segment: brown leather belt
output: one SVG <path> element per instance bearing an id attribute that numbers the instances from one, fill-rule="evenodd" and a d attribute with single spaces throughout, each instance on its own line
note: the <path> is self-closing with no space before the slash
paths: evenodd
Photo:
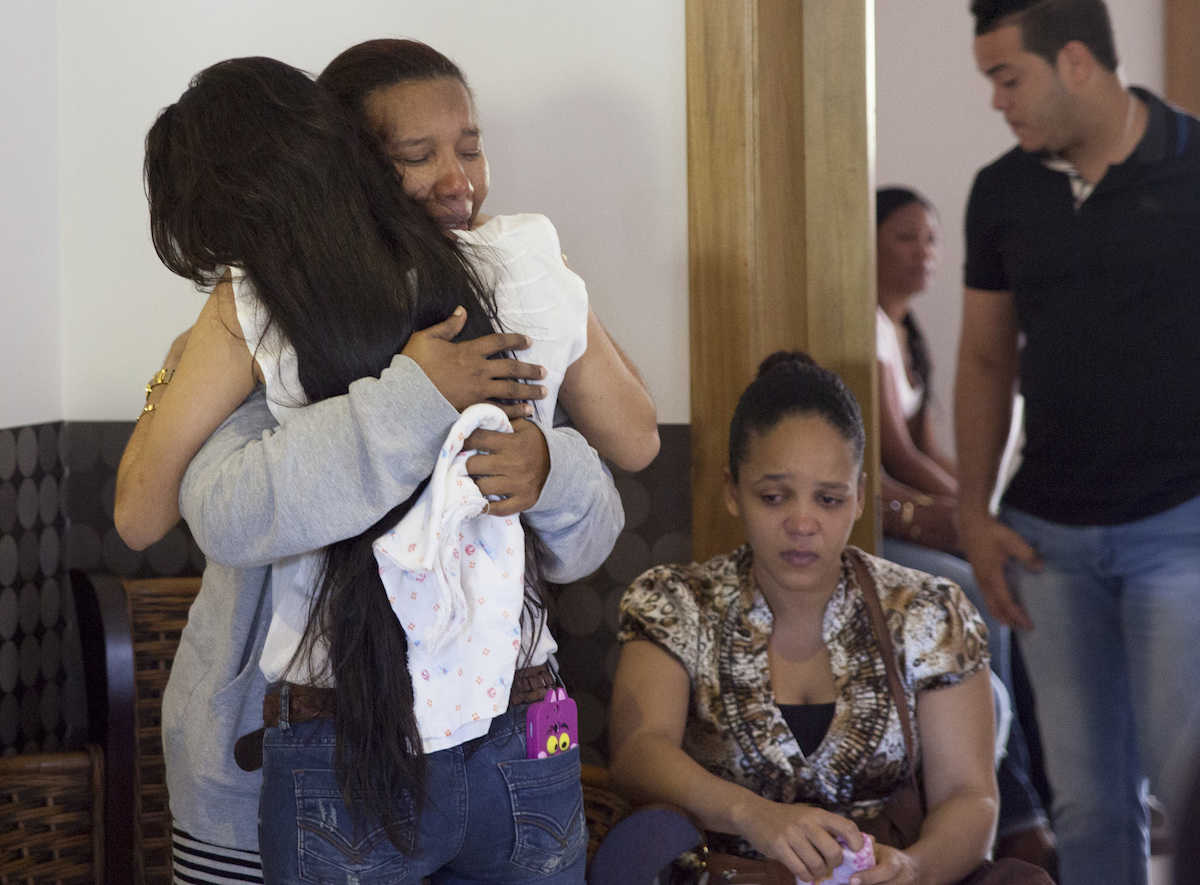
<path id="1" fill-rule="evenodd" d="M 519 669 L 515 671 L 509 701 L 509 707 L 531 704 L 544 700 L 547 692 L 556 685 L 556 678 L 548 663 Z"/>
<path id="2" fill-rule="evenodd" d="M 263 727 L 238 738 L 234 748 L 235 761 L 242 770 L 255 771 L 262 767 L 262 740 L 265 729 L 277 726 L 281 718 L 282 683 L 269 686 L 263 700 Z M 288 683 L 287 722 L 294 724 L 321 718 L 333 718 L 336 714 L 336 689 Z M 555 684 L 555 677 L 549 663 L 515 670 L 508 708 L 541 701 Z"/>

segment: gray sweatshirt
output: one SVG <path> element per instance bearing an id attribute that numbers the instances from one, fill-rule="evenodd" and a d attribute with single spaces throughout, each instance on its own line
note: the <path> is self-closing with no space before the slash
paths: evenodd
<path id="1" fill-rule="evenodd" d="M 236 738 L 261 726 L 261 702 L 266 685 L 258 664 L 270 617 L 269 564 L 283 557 L 320 548 L 361 533 L 413 492 L 419 482 L 431 473 L 441 445 L 458 414 L 411 359 L 398 355 L 379 378 L 359 379 L 346 394 L 309 405 L 281 428 L 271 416 L 262 390 L 257 391 L 214 433 L 190 464 L 183 482 L 179 508 L 207 559 L 201 590 L 191 609 L 163 698 L 162 727 L 171 812 L 177 825 L 199 839 L 232 848 L 256 850 L 260 772 L 243 772 L 232 759 Z M 603 564 L 624 524 L 624 514 L 609 472 L 583 438 L 569 427 L 544 431 L 550 455 L 551 470 L 536 505 L 524 514 L 528 526 L 537 532 L 547 549 L 542 569 L 547 580 L 563 584 L 587 575 Z"/>

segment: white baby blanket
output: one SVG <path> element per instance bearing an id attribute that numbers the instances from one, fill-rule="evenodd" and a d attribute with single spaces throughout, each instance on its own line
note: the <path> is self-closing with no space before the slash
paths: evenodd
<path id="1" fill-rule="evenodd" d="M 487 734 L 491 719 L 507 708 L 512 676 L 521 644 L 520 619 L 524 593 L 524 535 L 518 516 L 487 516 L 487 501 L 467 472 L 466 461 L 473 451 L 463 451 L 464 440 L 477 428 L 511 432 L 509 421 L 499 408 L 489 403 L 470 406 L 457 420 L 441 450 L 429 484 L 397 526 L 374 542 L 376 561 L 392 607 L 407 634 L 409 667 L 413 682 L 415 714 L 426 754 Z"/>

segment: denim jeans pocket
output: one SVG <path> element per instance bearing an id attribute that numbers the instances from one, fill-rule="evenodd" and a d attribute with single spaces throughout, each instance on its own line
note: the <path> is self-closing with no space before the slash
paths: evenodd
<path id="1" fill-rule="evenodd" d="M 513 813 L 515 837 L 511 862 L 515 866 L 544 876 L 569 867 L 578 860 L 586 849 L 587 838 L 580 778 L 580 755 L 577 747 L 542 759 L 518 759 L 501 762 L 499 767 L 508 788 Z"/>
<path id="2" fill-rule="evenodd" d="M 353 881 L 367 885 L 404 882 L 415 840 L 410 802 L 408 814 L 401 814 L 397 823 L 405 825 L 404 851 L 398 850 L 389 840 L 386 832 L 377 820 L 363 820 L 360 815 L 350 813 L 343 800 L 334 771 L 329 769 L 300 769 L 292 772 L 295 788 L 298 861 L 300 878 L 307 882 L 346 882 L 348 873 L 355 874 Z"/>

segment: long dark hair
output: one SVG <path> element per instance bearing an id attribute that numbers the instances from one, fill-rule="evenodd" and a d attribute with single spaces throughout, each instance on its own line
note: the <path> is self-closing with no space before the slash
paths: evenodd
<path id="1" fill-rule="evenodd" d="M 432 46 L 417 40 L 397 38 L 377 38 L 356 44 L 339 53 L 318 76 L 317 83 L 341 105 L 343 111 L 365 136 L 383 143 L 388 133 L 378 131 L 367 114 L 366 101 L 373 92 L 399 84 L 449 78 L 458 81 L 470 93 L 470 87 L 463 72 L 457 64 Z M 534 640 L 526 651 L 531 654 L 545 625 L 549 596 L 543 592 L 542 564 L 546 552 L 538 534 L 525 526 L 525 592 L 522 616 L 527 623 L 535 624 Z"/>
<path id="2" fill-rule="evenodd" d="M 464 339 L 494 331 L 495 303 L 461 252 L 404 192 L 398 177 L 372 138 L 365 138 L 337 104 L 303 72 L 268 58 L 241 58 L 218 63 L 200 72 L 180 99 L 161 113 L 146 138 L 145 173 L 154 246 L 167 268 L 204 286 L 217 282 L 227 265 L 243 268 L 263 305 L 297 353 L 301 385 L 311 402 L 346 393 L 352 381 L 382 372 L 414 331 L 445 319 L 458 303 L 468 308 Z M 406 791 L 424 797 L 425 767 L 415 716 L 405 633 L 391 610 L 377 572 L 371 543 L 411 507 L 410 497 L 359 536 L 328 546 L 300 654 L 323 642 L 328 648 L 328 673 L 337 686 L 336 767 L 347 805 L 361 803 L 384 823 L 395 845 L 410 824 L 397 822 L 396 798 Z"/>
<path id="3" fill-rule="evenodd" d="M 865 446 L 865 431 L 860 407 L 856 399 L 839 375 L 818 365 L 806 352 L 780 350 L 769 355 L 761 362 L 755 379 L 740 396 L 731 421 L 729 436 L 729 471 L 734 482 L 738 482 L 739 468 L 745 460 L 751 434 L 766 434 L 782 419 L 791 415 L 815 414 L 830 423 L 851 446 L 856 463 L 861 467 Z"/>
<path id="4" fill-rule="evenodd" d="M 929 401 L 933 371 L 931 353 L 926 339 L 916 319 L 914 311 L 910 309 L 901 320 L 907 334 L 910 366 L 923 388 L 920 411 L 924 410 Z M 876 195 L 876 226 L 877 230 L 890 215 L 899 209 L 914 203 L 918 204 L 932 214 L 936 214 L 935 208 L 929 200 L 911 188 L 896 186 L 878 188 Z"/>

